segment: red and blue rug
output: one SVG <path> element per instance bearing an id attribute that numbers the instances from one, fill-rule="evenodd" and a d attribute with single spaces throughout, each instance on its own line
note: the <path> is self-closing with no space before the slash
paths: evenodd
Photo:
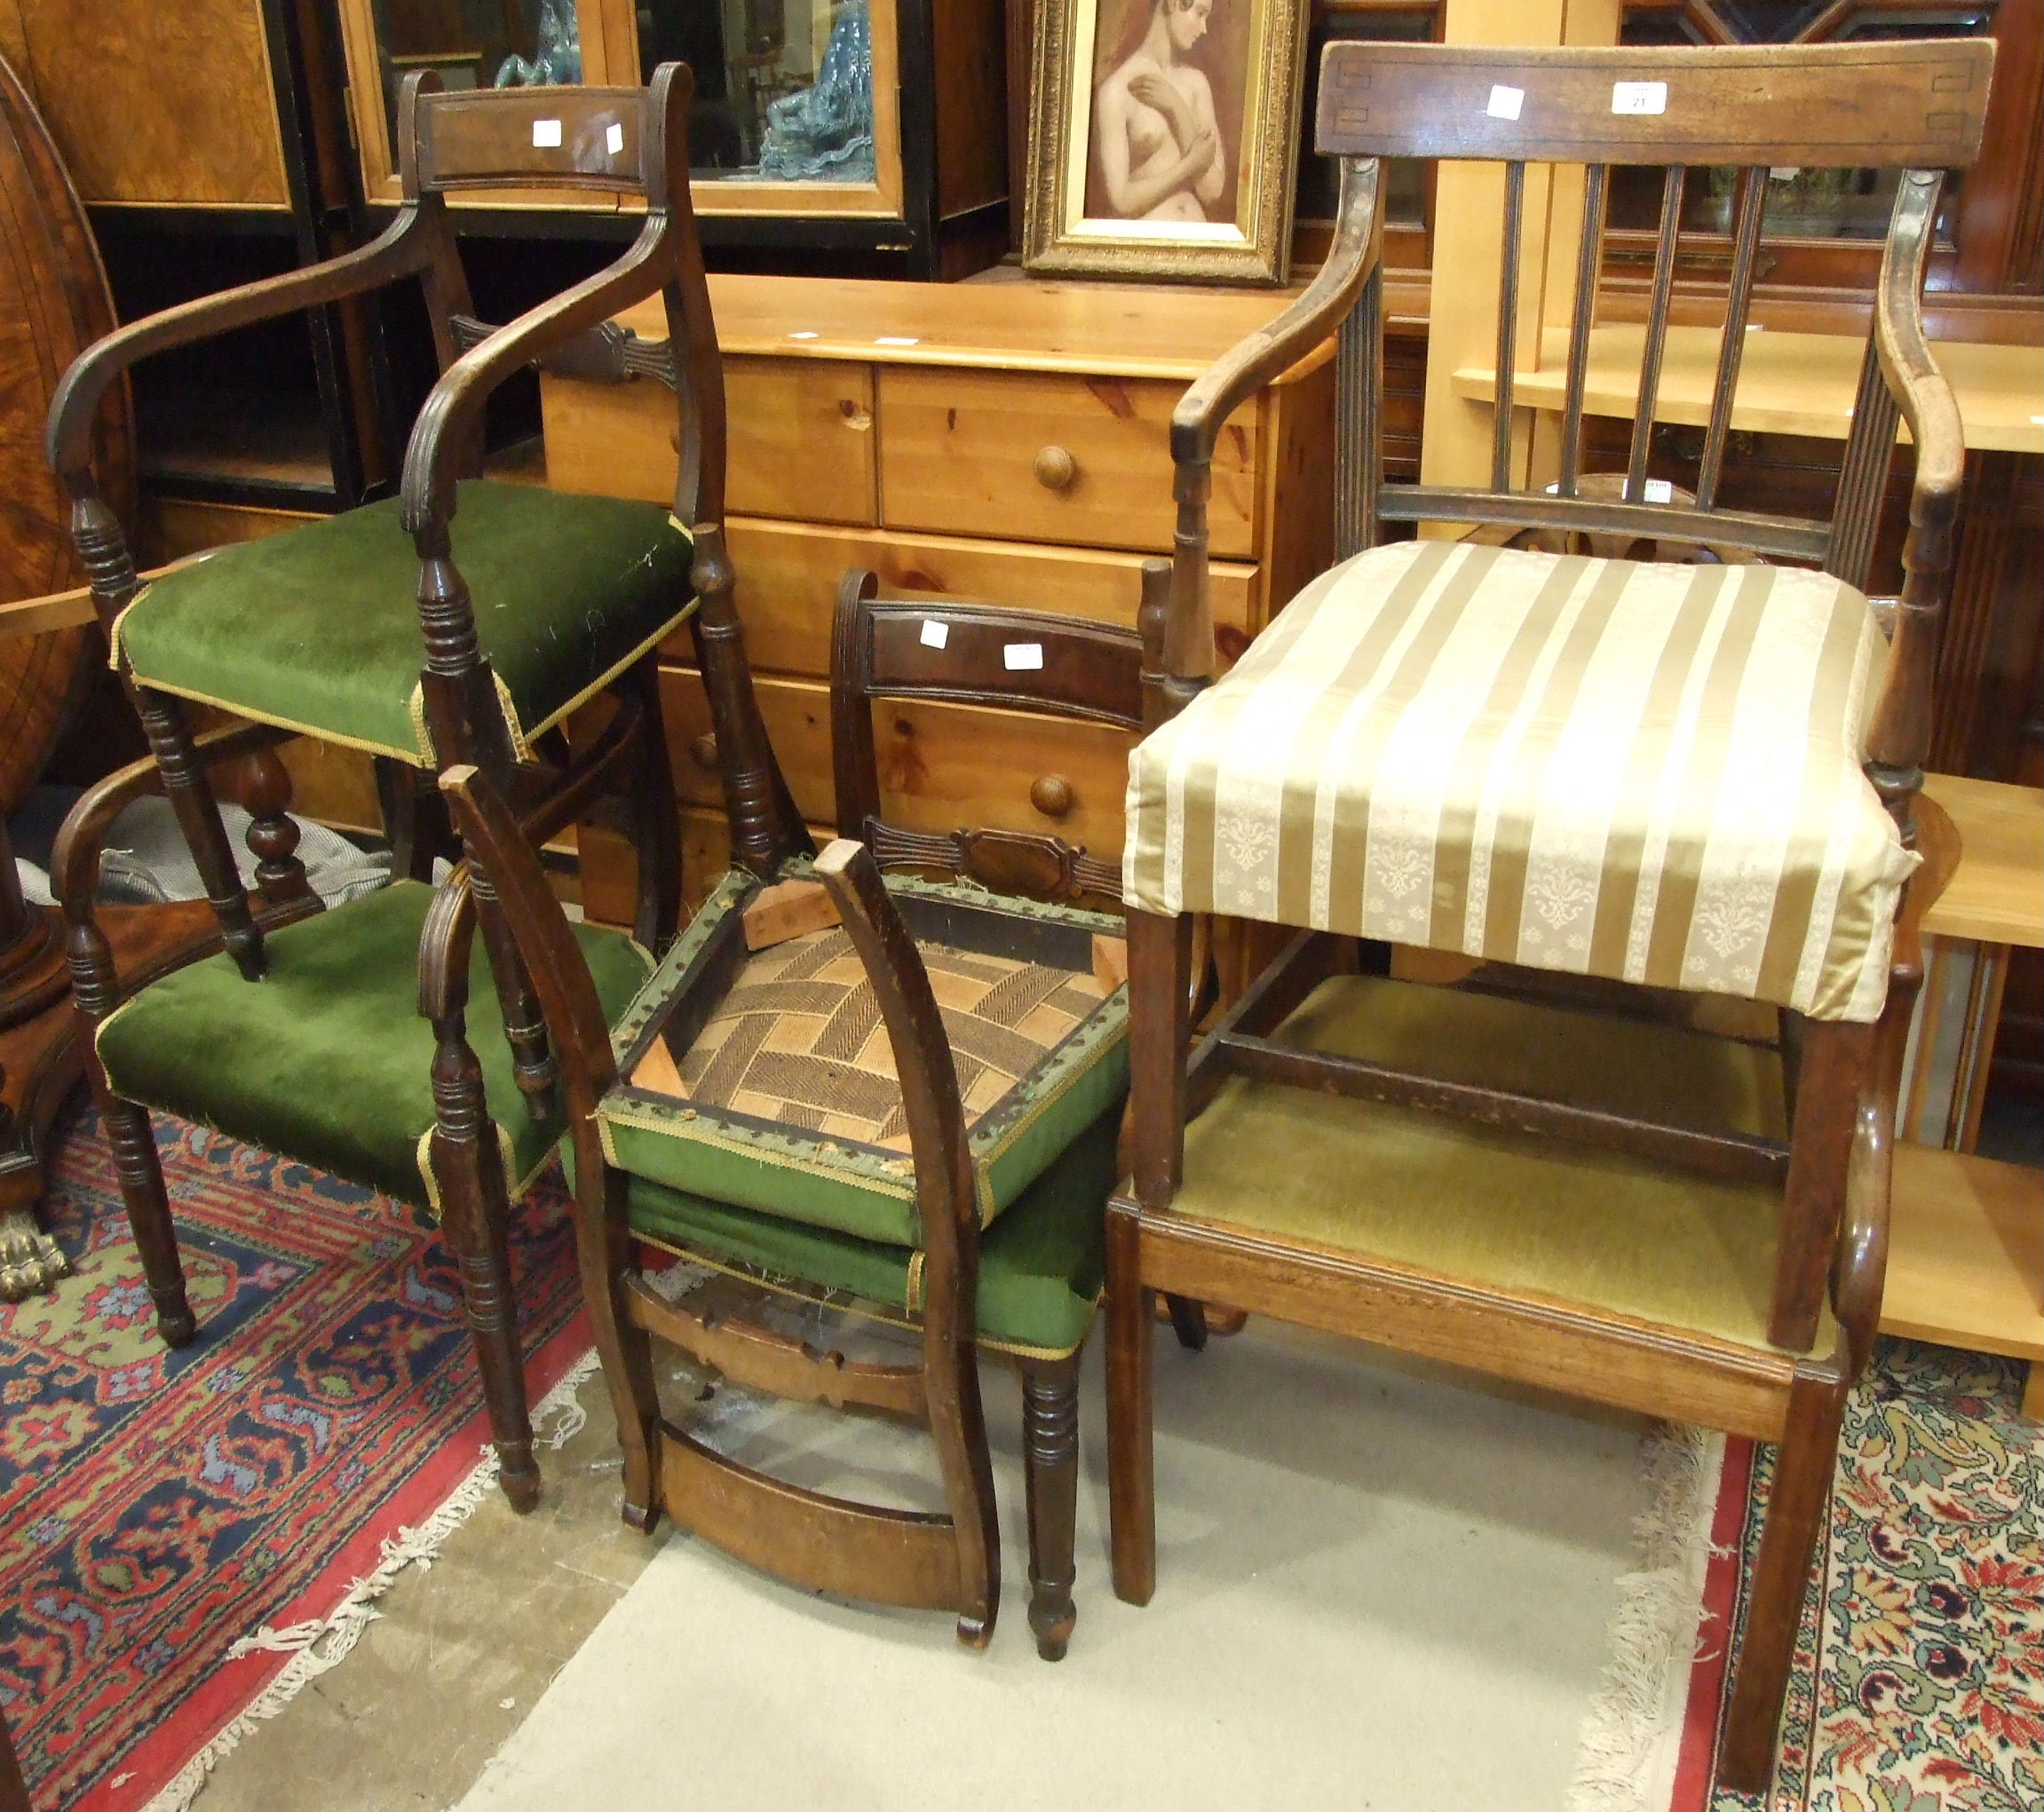
<path id="1" fill-rule="evenodd" d="M 60 1130 L 44 1218 L 76 1267 L 54 1293 L 0 1310 L 0 1697 L 36 1806 L 115 1812 L 145 1804 L 289 1664 L 287 1653 L 228 1654 L 250 1632 L 329 1616 L 400 1530 L 420 1523 L 460 1488 L 481 1459 L 488 1435 L 453 1259 L 426 1214 L 185 1124 L 160 1120 L 157 1133 L 201 1335 L 180 1353 L 162 1348 L 96 1118 L 83 1113 Z M 565 1191 L 543 1182 L 520 1207 L 511 1245 L 535 1401 L 586 1350 Z"/>

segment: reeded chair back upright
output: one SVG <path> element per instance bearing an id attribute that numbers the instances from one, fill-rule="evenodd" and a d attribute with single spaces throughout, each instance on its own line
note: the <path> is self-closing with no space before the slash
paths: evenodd
<path id="1" fill-rule="evenodd" d="M 1763 1780 L 1847 1387 L 1866 1360 L 1879 1313 L 1895 1083 L 1917 974 L 1913 922 L 1939 881 L 1914 850 L 1936 657 L 1964 449 L 1958 409 L 1925 344 L 1919 299 L 1945 170 L 1976 157 L 1993 62 L 1989 41 L 1669 51 L 1331 44 L 1323 60 L 1316 143 L 1343 162 L 1337 232 L 1328 260 L 1300 302 L 1192 386 L 1173 419 L 1179 520 L 1163 666 L 1177 713 L 1133 757 L 1123 892 L 1130 908 L 1133 1185 L 1109 1210 L 1117 1589 L 1141 1602 L 1154 1586 L 1147 1302 L 1156 1289 L 1226 1302 L 1631 1407 L 1783 1444 L 1723 1755 L 1728 1783 Z M 1834 516 L 1823 523 L 1719 505 L 1772 165 L 1898 166 L 1901 172 Z M 1470 488 L 1382 481 L 1380 161 L 1392 156 L 1503 162 L 1504 210 L 1491 484 Z M 1214 440 L 1232 410 L 1279 369 L 1338 332 L 1337 565 L 1302 592 L 1216 684 L 1204 501 Z M 1718 368 L 1691 493 L 1646 485 L 1687 186 L 1697 165 L 1739 168 Z M 1513 489 L 1515 384 L 1528 163 L 1586 166 L 1555 483 Z M 1611 166 L 1666 165 L 1635 426 L 1624 474 L 1584 473 L 1585 387 Z M 1187 1058 L 1186 981 L 1193 915 L 1209 912 L 1298 928 L 1299 935 Z M 1915 456 L 1901 597 L 1876 607 L 1862 594 L 1899 416 Z M 1457 986 L 1421 988 L 1358 972 L 1358 944 L 1431 949 L 1471 970 Z M 1398 523 L 1448 525 L 1443 538 L 1386 542 Z"/>
<path id="2" fill-rule="evenodd" d="M 535 846 L 622 795 L 640 853 L 636 938 L 578 929 L 608 1009 L 622 1008 L 677 923 L 678 827 L 660 720 L 655 647 L 689 621 L 730 750 L 763 750 L 742 668 L 723 542 L 724 415 L 720 366 L 687 184 L 688 70 L 665 65 L 647 88 L 440 92 L 432 75 L 408 77 L 398 108 L 404 202 L 389 230 L 359 251 L 162 313 L 115 331 L 75 361 L 51 408 L 46 450 L 65 487 L 98 613 L 147 735 L 153 759 L 110 778 L 81 801 L 59 843 L 56 879 L 70 920 L 75 999 L 95 1033 L 92 1076 L 165 1339 L 178 1344 L 194 1333 L 147 1114 L 173 1112 L 442 1214 L 462 1270 L 509 1492 L 523 1507 L 537 1494 L 506 1260 L 508 1204 L 560 1137 L 556 1067 L 538 1005 L 487 874 L 469 871 L 486 953 L 472 1052 L 460 1016 L 437 1037 L 418 1014 L 420 956 L 433 858 L 461 854 L 428 775 L 454 763 L 479 765 L 504 793 Z M 416 280 L 422 288 L 442 371 L 410 435 L 400 495 L 139 580 L 124 529 L 93 485 L 90 431 L 105 391 L 140 360 L 233 329 Z M 675 388 L 679 469 L 673 509 L 481 478 L 483 406 L 508 376 L 538 361 L 624 382 L 638 376 L 612 316 L 657 292 L 665 300 L 674 352 L 654 373 Z M 613 265 L 498 330 L 475 320 L 448 206 L 453 194 L 552 186 L 645 196 L 646 224 Z M 119 975 L 91 911 L 100 845 L 123 805 L 156 790 L 174 804 L 226 950 L 162 977 Z M 303 732 L 376 757 L 399 882 L 323 914 L 305 887 L 273 746 Z M 272 764 L 252 802 L 258 903 L 245 893 L 213 790 L 220 764 L 256 754 Z M 566 717 L 599 694 L 613 700 L 607 723 L 575 753 L 560 731 Z M 194 703 L 240 720 L 195 739 Z M 436 1133 L 435 1088 L 461 1109 Z"/>

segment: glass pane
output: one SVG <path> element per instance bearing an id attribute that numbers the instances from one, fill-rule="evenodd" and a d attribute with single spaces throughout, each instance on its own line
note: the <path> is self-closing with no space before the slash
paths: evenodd
<path id="1" fill-rule="evenodd" d="M 1900 172 L 1890 170 L 1780 167 L 1771 170 L 1763 219 L 1763 235 L 1780 238 L 1880 241 L 1887 233 Z M 1991 4 L 1901 5 L 1868 4 L 1830 34 L 1837 41 L 1977 36 L 1990 29 L 1994 10 Z M 1712 11 L 1739 43 L 1791 43 L 1829 9 L 1830 0 L 1711 0 Z M 1729 233 L 1735 205 L 1738 172 L 1731 169 L 1691 170 L 1685 189 L 1682 225 L 1685 233 Z M 1625 168 L 1612 171 L 1608 223 L 1613 228 L 1648 232 L 1658 229 L 1663 172 L 1658 168 Z M 1628 9 L 1621 33 L 1622 43 L 1644 45 L 1684 43 L 1695 36 L 1692 23 L 1674 8 L 1653 4 Z M 1956 172 L 1946 179 L 1939 238 L 1949 243 L 1944 226 L 1960 185 Z"/>
<path id="2" fill-rule="evenodd" d="M 436 69 L 448 90 L 543 83 L 580 83 L 582 75 L 576 0 L 374 0 L 373 12 L 386 109 L 394 142 L 396 97 L 403 77 L 416 69 Z"/>
<path id="3" fill-rule="evenodd" d="M 1343 10 L 1337 2 L 1324 11 L 1315 6 L 1309 44 L 1303 118 L 1309 124 L 1295 193 L 1295 217 L 1300 219 L 1329 219 L 1335 212 L 1339 172 L 1335 160 L 1315 154 L 1311 140 L 1311 122 L 1316 117 L 1318 77 L 1322 49 L 1329 41 L 1426 42 L 1435 38 L 1438 6 L 1431 4 Z M 1387 161 L 1382 198 L 1386 225 L 1405 227 L 1425 226 L 1425 165 L 1418 160 L 1398 159 Z"/>
<path id="4" fill-rule="evenodd" d="M 637 14 L 642 74 L 647 79 L 660 63 L 678 59 L 690 64 L 697 82 L 690 123 L 691 169 L 697 180 L 875 182 L 871 36 L 866 0 L 639 0 Z"/>

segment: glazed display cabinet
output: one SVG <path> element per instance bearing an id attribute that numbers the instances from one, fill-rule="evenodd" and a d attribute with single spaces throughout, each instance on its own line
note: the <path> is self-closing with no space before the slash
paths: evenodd
<path id="1" fill-rule="evenodd" d="M 995 260 L 1005 247 L 1008 177 L 1003 134 L 1003 16 L 1001 0 L 337 0 L 348 70 L 348 110 L 365 198 L 372 204 L 395 202 L 400 186 L 392 150 L 397 89 L 409 72 L 429 68 L 449 88 L 570 83 L 636 85 L 668 59 L 688 62 L 697 81 L 689 127 L 693 200 L 706 241 L 715 244 L 889 252 L 904 255 L 903 275 L 960 275 Z M 474 199 L 479 208 L 566 212 L 559 197 L 503 192 Z M 615 199 L 589 197 L 574 211 L 616 212 Z"/>

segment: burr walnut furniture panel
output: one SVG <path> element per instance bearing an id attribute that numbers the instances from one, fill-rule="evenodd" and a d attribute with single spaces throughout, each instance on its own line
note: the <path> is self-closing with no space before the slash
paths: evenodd
<path id="1" fill-rule="evenodd" d="M 87 8 L 72 0 L 17 0 L 20 45 L 29 63 L 22 74 L 47 115 L 81 198 L 90 203 L 137 203 L 288 210 L 290 204 L 263 9 L 244 0 L 183 0 L 172 6 L 148 0 L 96 0 Z"/>

